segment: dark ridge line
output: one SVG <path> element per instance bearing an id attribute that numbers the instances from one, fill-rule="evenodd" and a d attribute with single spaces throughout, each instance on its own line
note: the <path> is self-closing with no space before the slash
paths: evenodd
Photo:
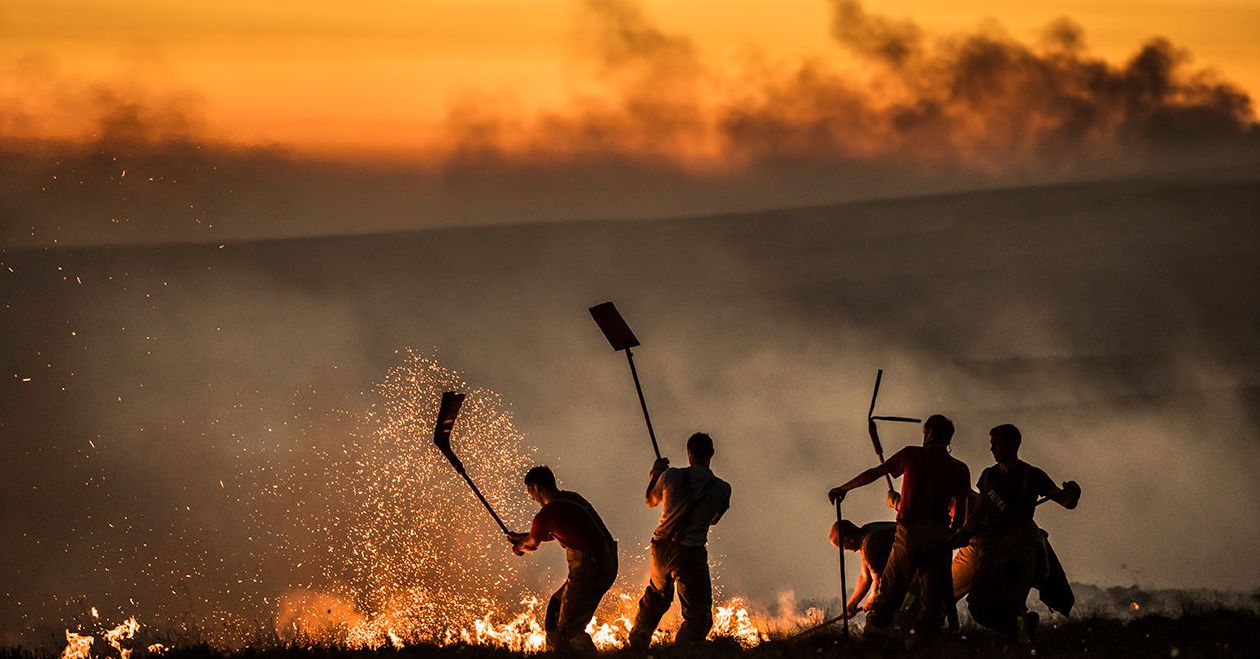
<path id="1" fill-rule="evenodd" d="M 515 230 L 531 231 L 561 229 L 591 230 L 635 225 L 670 226 L 718 222 L 745 223 L 813 212 L 860 211 L 879 208 L 986 198 L 999 199 L 1016 193 L 1041 194 L 1076 192 L 1102 193 L 1111 189 L 1128 196 L 1145 191 L 1172 192 L 1220 188 L 1247 189 L 1260 184 L 1260 176 L 1246 167 L 1160 175 L 1078 180 L 1026 185 L 1000 185 L 945 192 L 929 192 L 799 206 L 777 206 L 730 212 L 693 215 L 672 215 L 660 217 L 548 220 L 466 226 L 441 226 L 371 232 L 330 233 L 313 235 L 275 236 L 226 240 L 104 243 L 91 245 L 50 245 L 35 247 L 0 247 L 0 255 L 21 255 L 81 252 L 123 252 L 174 249 L 266 246 L 276 244 L 308 244 L 329 241 L 384 238 L 414 238 L 422 236 L 487 233 Z M 1232 174 L 1219 180 L 1210 180 L 1207 174 Z"/>

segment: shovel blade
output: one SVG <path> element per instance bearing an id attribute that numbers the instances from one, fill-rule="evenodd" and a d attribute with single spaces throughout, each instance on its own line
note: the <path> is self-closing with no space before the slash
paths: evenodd
<path id="1" fill-rule="evenodd" d="M 639 342 L 625 321 L 617 310 L 613 302 L 609 301 L 589 308 L 590 313 L 612 347 L 616 352 L 639 346 Z"/>
<path id="2" fill-rule="evenodd" d="M 466 394 L 448 391 L 443 393 L 441 404 L 435 425 L 434 434 L 434 443 L 446 456 L 454 464 L 459 465 L 458 459 L 454 454 L 450 445 L 450 438 L 453 427 Z"/>

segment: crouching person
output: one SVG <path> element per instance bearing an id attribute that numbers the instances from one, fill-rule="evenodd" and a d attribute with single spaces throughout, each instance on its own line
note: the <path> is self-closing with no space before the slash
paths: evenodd
<path id="1" fill-rule="evenodd" d="M 517 555 L 535 551 L 546 541 L 555 540 L 566 550 L 568 565 L 568 578 L 551 597 L 548 603 L 544 623 L 548 650 L 594 652 L 596 648 L 586 630 L 602 598 L 614 583 L 618 570 L 617 544 L 593 506 L 578 493 L 559 489 L 553 472 L 546 465 L 531 468 L 524 480 L 529 497 L 541 506 L 532 523 L 530 532 L 510 534 L 508 539 Z"/>

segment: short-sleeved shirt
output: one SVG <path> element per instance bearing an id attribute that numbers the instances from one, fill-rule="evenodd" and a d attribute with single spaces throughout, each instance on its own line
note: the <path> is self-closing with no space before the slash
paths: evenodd
<path id="1" fill-rule="evenodd" d="M 1000 465 L 990 466 L 982 472 L 977 484 L 985 511 L 985 523 L 994 527 L 1005 527 L 1023 524 L 1033 520 L 1036 500 L 1040 497 L 1053 493 L 1057 487 L 1052 479 L 1041 469 L 1018 460 L 1009 470 L 1003 471 Z"/>
<path id="2" fill-rule="evenodd" d="M 598 551 L 614 540 L 600 517 L 591 504 L 580 495 L 570 491 L 561 491 L 541 508 L 535 516 L 531 526 L 531 535 L 541 541 L 555 540 L 567 549 L 585 552 Z"/>
<path id="3" fill-rule="evenodd" d="M 719 478 L 709 469 L 701 465 L 692 465 L 685 468 L 668 468 L 656 482 L 653 492 L 662 494 L 662 512 L 659 524 L 653 535 L 653 540 L 672 539 L 685 546 L 704 546 L 707 542 L 708 531 L 714 519 L 729 508 L 732 488 L 728 483 Z"/>
<path id="4" fill-rule="evenodd" d="M 897 452 L 884 463 L 892 477 L 903 477 L 900 495 L 900 504 L 897 517 L 897 522 L 918 521 L 928 521 L 949 523 L 951 507 L 955 497 L 966 497 L 970 491 L 970 473 L 965 463 L 952 457 L 943 447 L 909 446 Z"/>
<path id="5" fill-rule="evenodd" d="M 871 571 L 877 575 L 882 574 L 892 550 L 895 540 L 896 526 L 895 522 L 872 522 L 860 527 L 860 533 L 862 534 L 861 551 L 862 560 Z"/>

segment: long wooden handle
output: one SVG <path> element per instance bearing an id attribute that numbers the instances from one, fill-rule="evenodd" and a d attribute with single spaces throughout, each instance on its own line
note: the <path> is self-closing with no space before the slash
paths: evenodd
<path id="1" fill-rule="evenodd" d="M 662 457 L 655 435 L 643 392 L 641 386 L 630 348 L 626 348 L 625 351 L 638 397 L 640 403 L 651 441 L 653 449 L 657 459 Z"/>
<path id="2" fill-rule="evenodd" d="M 849 625 L 847 612 L 848 606 L 848 602 L 847 579 L 845 565 L 845 553 L 843 531 L 841 530 L 839 546 L 839 566 L 841 589 L 841 596 L 840 601 L 843 611 L 843 633 L 846 638 L 849 636 Z M 835 502 L 836 508 L 836 518 L 838 524 L 843 521 L 842 512 L 842 497 L 837 497 Z"/>

